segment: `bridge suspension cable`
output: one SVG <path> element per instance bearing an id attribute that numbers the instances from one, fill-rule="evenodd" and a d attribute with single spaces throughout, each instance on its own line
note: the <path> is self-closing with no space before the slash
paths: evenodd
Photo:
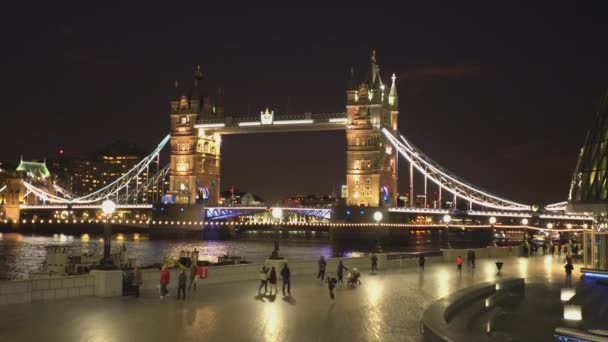
<path id="1" fill-rule="evenodd" d="M 138 194 L 142 193 L 146 193 L 151 186 L 158 184 L 159 181 L 163 181 L 165 177 L 169 174 L 170 168 L 170 164 L 167 164 L 155 174 L 149 177 L 140 185 L 138 187 L 132 188 L 127 192 L 119 195 L 117 199 L 117 203 L 127 203 L 131 199 L 138 196 Z"/>
<path id="2" fill-rule="evenodd" d="M 160 152 L 165 147 L 171 136 L 167 135 L 151 153 L 143 159 L 131 169 L 111 183 L 89 194 L 80 197 L 72 198 L 66 198 L 57 196 L 49 193 L 25 181 L 23 183 L 27 190 L 35 195 L 44 202 L 71 204 L 83 204 L 99 202 L 112 197 L 120 198 L 119 192 L 125 189 L 129 194 L 129 183 L 136 182 L 142 173 L 149 170 L 149 165 L 154 163 Z M 140 189 L 137 185 L 135 189 Z"/>
<path id="3" fill-rule="evenodd" d="M 527 210 L 531 210 L 531 206 L 507 200 L 480 189 L 460 179 L 438 164 L 424 154 L 401 135 L 399 135 L 401 141 L 396 138 L 389 130 L 383 127 L 382 131 L 393 147 L 404 157 L 420 172 L 428 179 L 434 182 L 441 189 L 448 191 L 454 195 L 454 200 L 458 197 L 481 206 L 491 208 L 502 210 L 515 210 L 520 211 Z"/>

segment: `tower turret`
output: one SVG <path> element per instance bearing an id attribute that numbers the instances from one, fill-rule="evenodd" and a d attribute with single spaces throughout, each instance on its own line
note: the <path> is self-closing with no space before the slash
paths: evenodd
<path id="1" fill-rule="evenodd" d="M 391 78 L 392 82 L 388 97 L 388 104 L 393 108 L 397 108 L 398 106 L 398 97 L 396 87 L 396 77 L 394 73 L 393 73 Z"/>

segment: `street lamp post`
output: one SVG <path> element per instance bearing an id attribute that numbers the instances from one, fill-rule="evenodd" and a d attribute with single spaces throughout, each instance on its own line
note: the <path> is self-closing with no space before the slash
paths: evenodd
<path id="1" fill-rule="evenodd" d="M 102 210 L 105 216 L 104 229 L 104 250 L 103 257 L 101 263 L 102 268 L 108 269 L 114 267 L 112 258 L 111 257 L 111 228 L 110 219 L 116 208 L 116 204 L 111 200 L 107 200 L 102 203 Z"/>
<path id="2" fill-rule="evenodd" d="M 383 215 L 381 211 L 376 211 L 373 215 L 373 219 L 375 220 L 377 224 L 377 228 L 375 232 L 376 244 L 376 250 L 379 252 L 381 252 L 380 244 L 379 239 L 379 235 L 380 223 L 383 217 Z"/>
<path id="3" fill-rule="evenodd" d="M 271 212 L 272 216 L 275 220 L 274 224 L 275 234 L 274 249 L 270 257 L 270 259 L 277 260 L 283 259 L 283 258 L 279 256 L 279 225 L 281 220 L 283 216 L 283 212 L 281 208 L 273 208 Z"/>
<path id="4" fill-rule="evenodd" d="M 451 245 L 449 241 L 449 223 L 451 220 L 451 216 L 447 214 L 443 216 L 442 220 L 445 224 L 444 236 L 443 247 L 446 248 L 451 248 Z"/>

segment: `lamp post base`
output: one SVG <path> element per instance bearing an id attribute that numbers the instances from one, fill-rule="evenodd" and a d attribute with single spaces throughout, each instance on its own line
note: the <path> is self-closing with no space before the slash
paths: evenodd
<path id="1" fill-rule="evenodd" d="M 279 255 L 278 250 L 277 252 L 276 250 L 272 252 L 269 258 L 269 260 L 284 260 L 284 258 L 283 257 Z"/>

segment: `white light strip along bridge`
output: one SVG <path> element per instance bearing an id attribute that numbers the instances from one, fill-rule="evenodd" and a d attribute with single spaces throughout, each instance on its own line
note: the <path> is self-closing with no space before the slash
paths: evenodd
<path id="1" fill-rule="evenodd" d="M 469 202 L 471 209 L 473 203 L 486 208 L 509 211 L 529 211 L 533 208 L 529 205 L 513 202 L 489 193 L 458 178 L 442 167 L 424 154 L 400 134 L 401 141 L 394 136 L 388 129 L 382 127 L 382 132 L 391 144 L 410 164 L 410 197 L 413 198 L 413 181 L 412 179 L 414 166 L 425 178 L 425 194 L 427 179 L 429 179 L 439 187 L 439 195 L 443 189 L 453 194 L 455 205 L 458 197 Z"/>

